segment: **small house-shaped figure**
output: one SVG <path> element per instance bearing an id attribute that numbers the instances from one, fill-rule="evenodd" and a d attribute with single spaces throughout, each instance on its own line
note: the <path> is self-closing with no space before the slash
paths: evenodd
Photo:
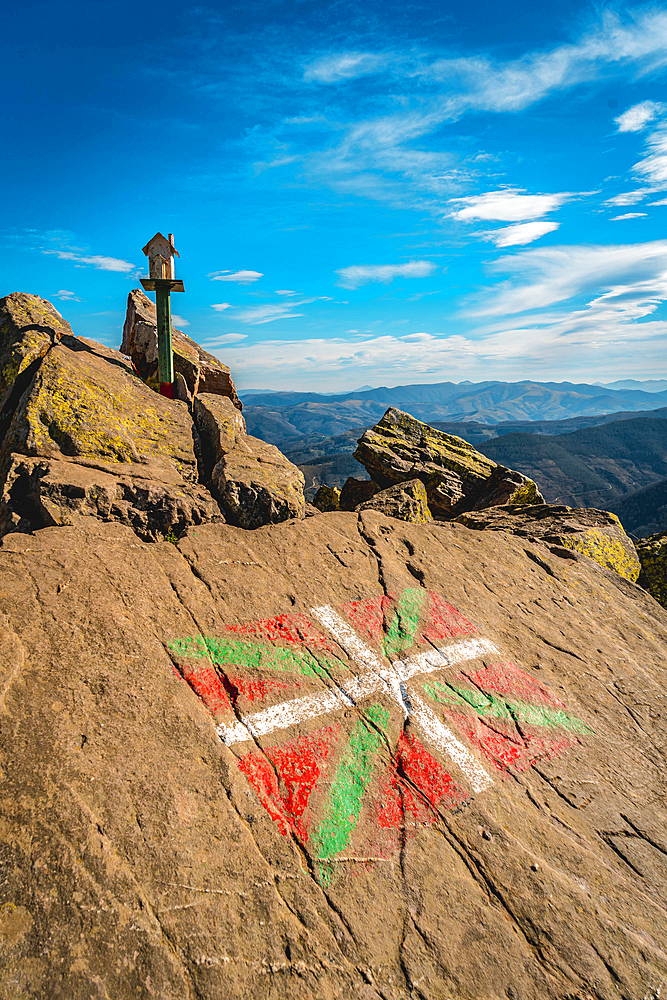
<path id="1" fill-rule="evenodd" d="M 179 256 L 173 245 L 173 235 L 169 234 L 168 239 L 158 232 L 147 244 L 143 249 L 144 254 L 149 257 L 149 277 L 155 279 L 175 279 L 174 260 L 174 255 Z"/>

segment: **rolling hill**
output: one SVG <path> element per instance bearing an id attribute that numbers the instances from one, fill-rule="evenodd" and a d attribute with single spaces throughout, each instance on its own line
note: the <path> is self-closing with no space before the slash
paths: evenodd
<path id="1" fill-rule="evenodd" d="M 508 422 L 560 421 L 575 418 L 596 418 L 621 411 L 637 412 L 656 409 L 667 404 L 667 392 L 649 392 L 637 389 L 611 389 L 607 387 L 584 384 L 524 382 L 443 383 L 428 385 L 409 385 L 367 390 L 335 395 L 277 392 L 249 394 L 246 398 L 245 415 L 249 433 L 284 448 L 295 444 L 304 436 L 312 436 L 311 442 L 338 435 L 358 426 L 368 427 L 376 423 L 389 406 L 397 407 L 430 424 L 441 422 L 473 422 L 490 425 Z"/>

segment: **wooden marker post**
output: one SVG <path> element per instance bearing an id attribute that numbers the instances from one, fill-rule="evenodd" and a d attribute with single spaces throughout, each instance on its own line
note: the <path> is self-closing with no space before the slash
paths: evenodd
<path id="1" fill-rule="evenodd" d="M 149 278 L 140 280 L 145 291 L 155 291 L 156 299 L 158 338 L 158 377 L 160 385 L 160 393 L 170 398 L 174 398 L 174 375 L 170 295 L 171 291 L 184 292 L 183 282 L 174 278 L 174 255 L 179 256 L 173 244 L 173 234 L 169 234 L 168 240 L 159 231 L 142 250 L 149 259 Z"/>

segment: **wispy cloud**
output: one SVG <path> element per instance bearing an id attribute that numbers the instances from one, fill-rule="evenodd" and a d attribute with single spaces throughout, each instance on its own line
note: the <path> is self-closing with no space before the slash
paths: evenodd
<path id="1" fill-rule="evenodd" d="M 572 196 L 566 192 L 540 195 L 527 194 L 521 189 L 505 189 L 449 200 L 464 207 L 452 211 L 452 217 L 460 221 L 471 221 L 476 220 L 518 222 L 537 219 L 557 209 Z"/>
<path id="2" fill-rule="evenodd" d="M 645 8 L 620 14 L 606 9 L 577 41 L 502 62 L 485 57 L 431 59 L 423 55 L 390 59 L 386 53 L 342 53 L 326 56 L 310 65 L 311 78 L 336 85 L 342 79 L 382 69 L 393 73 L 393 85 L 388 102 L 401 105 L 401 112 L 371 116 L 345 124 L 341 140 L 326 149 L 304 154 L 305 171 L 314 179 L 328 183 L 337 190 L 372 199 L 441 214 L 443 199 L 459 193 L 476 178 L 450 151 L 417 148 L 418 143 L 447 123 L 453 123 L 469 112 L 517 113 L 548 97 L 604 76 L 640 77 L 667 65 L 667 10 Z M 626 128 L 648 118 L 649 108 L 622 119 Z M 654 166 L 646 164 L 644 172 L 647 182 L 654 183 Z M 498 217 L 499 221 L 527 221 L 534 216 Z"/>
<path id="3" fill-rule="evenodd" d="M 249 284 L 253 283 L 263 276 L 262 272 L 251 270 L 240 270 L 235 272 L 227 271 L 219 271 L 210 273 L 208 276 L 211 280 L 229 282 L 235 282 L 241 284 Z"/>
<path id="4" fill-rule="evenodd" d="M 473 334 L 434 334 L 423 331 L 402 336 L 374 335 L 271 341 L 238 349 L 226 359 L 244 379 L 271 378 L 272 386 L 295 386 L 295 371 L 300 373 L 303 387 L 315 384 L 349 386 L 351 378 L 394 384 L 404 381 L 407 370 L 411 381 L 437 381 L 444 377 L 485 378 L 491 368 L 495 377 L 524 378 L 585 377 L 590 370 L 619 375 L 663 369 L 667 322 L 650 318 L 667 298 L 667 240 L 626 246 L 574 246 L 533 249 L 502 258 L 490 267 L 494 275 L 507 275 L 504 285 L 491 287 L 475 312 L 477 323 Z M 519 321 L 507 317 L 524 313 Z M 480 317 L 486 317 L 486 325 L 479 326 Z"/>
<path id="5" fill-rule="evenodd" d="M 606 200 L 604 204 L 608 206 L 619 207 L 627 206 L 636 204 L 641 201 L 654 190 L 651 188 L 642 188 L 631 191 L 621 193 Z"/>
<path id="6" fill-rule="evenodd" d="M 387 55 L 369 52 L 343 52 L 322 57 L 307 65 L 304 75 L 304 80 L 328 84 L 337 83 L 373 73 L 385 67 L 390 59 Z"/>
<path id="7" fill-rule="evenodd" d="M 64 301 L 72 301 L 79 302 L 82 300 L 78 298 L 74 292 L 62 289 L 57 292 L 53 293 L 52 297 L 57 298 Z"/>
<path id="8" fill-rule="evenodd" d="M 212 349 L 227 344 L 237 343 L 246 339 L 248 335 L 239 333 L 229 333 L 215 338 L 202 341 L 202 346 L 206 349 Z"/>
<path id="9" fill-rule="evenodd" d="M 662 103 L 650 101 L 644 101 L 633 106 L 615 119 L 619 132 L 637 132 L 643 130 L 646 126 L 651 121 L 664 111 L 665 107 Z"/>
<path id="10" fill-rule="evenodd" d="M 176 314 L 172 313 L 172 319 L 173 323 L 179 327 L 185 327 L 190 325 L 190 322 L 186 319 Z"/>
<path id="11" fill-rule="evenodd" d="M 646 145 L 649 153 L 632 167 L 633 172 L 638 175 L 655 189 L 663 189 L 667 187 L 667 123 L 662 123 L 647 136 Z"/>
<path id="12" fill-rule="evenodd" d="M 211 308 L 219 312 L 226 311 L 228 309 L 233 308 L 232 304 L 227 302 L 212 304 Z"/>
<path id="13" fill-rule="evenodd" d="M 298 318 L 305 315 L 301 312 L 295 312 L 294 310 L 317 301 L 331 301 L 331 297 L 321 296 L 282 303 L 267 304 L 251 307 L 234 313 L 234 319 L 250 325 L 261 325 L 278 320 L 285 319 Z"/>
<path id="14" fill-rule="evenodd" d="M 137 270 L 136 266 L 129 262 L 113 257 L 97 255 L 87 255 L 77 252 L 56 250 L 54 249 L 42 249 L 42 253 L 57 256 L 59 259 L 73 261 L 78 266 L 86 267 L 90 266 L 100 270 L 129 274 Z"/>
<path id="15" fill-rule="evenodd" d="M 398 277 L 409 278 L 422 278 L 427 277 L 434 273 L 437 266 L 430 261 L 413 261 L 403 264 L 381 265 L 355 265 L 337 270 L 336 273 L 339 277 L 339 284 L 344 288 L 354 289 L 366 284 L 374 282 L 389 283 Z"/>
<path id="16" fill-rule="evenodd" d="M 533 242 L 543 236 L 558 229 L 560 224 L 556 222 L 549 222 L 536 221 L 522 223 L 497 229 L 483 234 L 485 240 L 494 242 L 497 247 L 502 248 L 523 245 Z"/>
<path id="17" fill-rule="evenodd" d="M 640 244 L 592 246 L 560 246 L 528 250 L 516 255 L 502 257 L 488 267 L 492 275 L 509 274 L 509 280 L 489 291 L 469 313 L 475 316 L 505 316 L 543 309 L 580 297 L 593 296 L 589 305 L 604 303 L 605 312 L 616 310 L 625 323 L 650 314 L 667 296 L 667 241 L 654 241 Z"/>
<path id="18" fill-rule="evenodd" d="M 291 290 L 286 290 L 282 289 L 277 291 L 276 289 L 275 294 L 283 296 L 293 296 L 298 294 L 298 292 Z"/>
<path id="19" fill-rule="evenodd" d="M 620 221 L 630 219 L 647 217 L 647 213 L 639 212 L 635 212 L 631 213 L 627 213 L 619 215 L 612 217 L 610 221 Z"/>

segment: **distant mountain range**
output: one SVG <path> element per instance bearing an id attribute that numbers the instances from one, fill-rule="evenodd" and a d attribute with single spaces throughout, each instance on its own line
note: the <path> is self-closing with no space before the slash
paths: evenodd
<path id="1" fill-rule="evenodd" d="M 354 428 L 373 426 L 389 406 L 395 406 L 426 422 L 473 422 L 491 425 L 510 421 L 517 422 L 553 421 L 584 417 L 594 417 L 626 411 L 635 412 L 651 410 L 667 405 L 667 389 L 659 392 L 585 384 L 525 381 L 513 383 L 491 381 L 408 385 L 356 391 L 344 394 L 328 395 L 313 393 L 270 392 L 246 394 L 245 414 L 249 432 L 282 448 L 296 446 L 300 438 L 309 437 L 311 442 L 342 434 Z"/>
<path id="2" fill-rule="evenodd" d="M 478 444 L 478 449 L 498 463 L 522 472 L 535 480 L 548 502 L 566 503 L 570 506 L 598 507 L 614 511 L 623 496 L 667 477 L 667 408 L 655 414 L 611 422 L 551 437 L 542 434 L 512 433 Z"/>

